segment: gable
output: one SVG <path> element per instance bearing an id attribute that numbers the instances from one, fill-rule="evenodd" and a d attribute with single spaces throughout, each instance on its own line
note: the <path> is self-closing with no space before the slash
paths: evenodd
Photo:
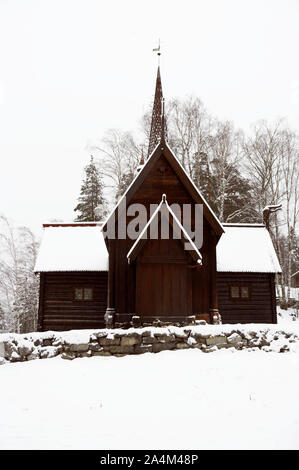
<path id="1" fill-rule="evenodd" d="M 144 204 L 153 202 L 158 203 L 161 199 L 162 194 L 166 193 L 169 202 L 179 202 L 178 198 L 184 203 L 195 203 L 203 205 L 203 213 L 204 217 L 211 226 L 216 234 L 220 237 L 224 230 L 220 222 L 200 192 L 195 186 L 191 179 L 166 143 L 161 143 L 156 148 L 144 165 L 109 216 L 104 225 L 105 228 L 113 213 L 115 217 L 117 221 L 118 210 L 125 198 L 127 205 L 133 201 Z M 164 177 L 160 170 L 164 165 L 166 171 Z"/>
<path id="2" fill-rule="evenodd" d="M 185 187 L 182 183 L 162 152 L 149 172 L 143 183 L 136 191 L 131 200 L 131 203 L 144 203 L 142 204 L 156 203 L 160 202 L 163 194 L 167 194 L 167 200 L 169 204 L 176 203 L 182 204 L 187 203 L 194 203 L 193 199 Z"/>

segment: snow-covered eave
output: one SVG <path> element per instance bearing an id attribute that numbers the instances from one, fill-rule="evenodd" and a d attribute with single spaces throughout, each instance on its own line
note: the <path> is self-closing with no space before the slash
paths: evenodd
<path id="1" fill-rule="evenodd" d="M 58 273 L 64 272 L 68 272 L 72 273 L 79 272 L 108 272 L 108 269 L 49 269 L 49 268 L 45 270 L 46 269 L 38 269 L 38 268 L 33 270 L 35 274 L 51 272 L 51 273 L 60 272 Z"/>
<path id="2" fill-rule="evenodd" d="M 267 227 L 263 224 L 261 223 L 229 223 L 226 222 L 222 223 L 223 227 L 236 227 L 259 228 L 263 228 Z"/>
<path id="3" fill-rule="evenodd" d="M 237 269 L 217 269 L 217 272 L 222 273 L 244 273 L 263 274 L 279 274 L 283 271 L 279 270 L 262 270 L 264 271 L 258 270 L 251 270 L 245 269 L 247 270 Z"/>
<path id="4" fill-rule="evenodd" d="M 106 270 L 84 269 L 86 270 L 80 269 L 74 269 L 70 270 L 66 269 L 59 269 L 61 270 L 56 269 L 50 270 L 51 269 L 43 270 L 39 269 L 33 271 L 35 275 L 45 273 L 78 273 L 82 272 L 83 273 L 90 272 L 99 273 L 104 272 L 108 272 L 108 269 Z"/>

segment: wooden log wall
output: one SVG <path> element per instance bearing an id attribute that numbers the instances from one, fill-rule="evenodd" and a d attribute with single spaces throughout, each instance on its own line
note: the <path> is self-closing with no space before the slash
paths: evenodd
<path id="1" fill-rule="evenodd" d="M 39 315 L 39 323 L 43 331 L 50 330 L 60 331 L 64 330 L 77 329 L 102 328 L 105 326 L 104 317 L 107 305 L 107 290 L 108 272 L 63 272 L 61 273 L 43 273 L 43 297 Z M 93 300 L 87 301 L 80 301 L 74 300 L 74 287 L 93 287 Z"/>
<path id="2" fill-rule="evenodd" d="M 277 323 L 276 310 L 276 304 L 275 293 L 273 288 L 274 282 L 274 274 L 258 273 L 217 273 L 217 279 L 218 291 L 219 309 L 222 319 L 222 323 Z M 250 290 L 250 299 L 230 299 L 230 285 L 240 285 L 249 286 Z"/>

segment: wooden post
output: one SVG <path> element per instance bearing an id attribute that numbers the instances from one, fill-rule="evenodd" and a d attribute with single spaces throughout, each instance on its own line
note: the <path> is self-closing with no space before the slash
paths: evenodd
<path id="1" fill-rule="evenodd" d="M 114 324 L 115 308 L 115 247 L 111 240 L 109 240 L 109 261 L 108 282 L 107 303 L 107 307 L 106 312 L 104 317 L 106 324 L 106 328 L 112 328 Z"/>
<path id="2" fill-rule="evenodd" d="M 271 299 L 272 317 L 272 323 L 277 324 L 277 315 L 276 300 L 275 281 L 275 274 L 270 274 L 270 289 Z"/>
<path id="3" fill-rule="evenodd" d="M 215 234 L 211 229 L 210 233 L 209 244 L 209 306 L 210 322 L 213 324 L 221 324 L 221 319 L 218 308 L 218 301 L 217 278 L 217 272 L 216 249 L 216 242 L 217 242 Z"/>
<path id="4" fill-rule="evenodd" d="M 38 317 L 37 331 L 43 331 L 43 327 L 44 305 L 44 300 L 45 280 L 45 273 L 40 273 L 40 278 L 39 297 Z"/>

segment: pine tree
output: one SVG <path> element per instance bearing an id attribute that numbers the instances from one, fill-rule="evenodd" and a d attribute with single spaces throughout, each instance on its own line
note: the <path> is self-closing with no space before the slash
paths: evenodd
<path id="1" fill-rule="evenodd" d="M 103 195 L 103 182 L 100 173 L 95 164 L 92 155 L 89 164 L 85 168 L 85 177 L 82 184 L 77 206 L 73 209 L 79 213 L 75 221 L 99 221 L 103 220 L 106 214 L 106 202 Z"/>
<path id="2" fill-rule="evenodd" d="M 203 195 L 207 201 L 211 204 L 212 195 L 211 194 L 211 185 L 213 184 L 210 166 L 207 153 L 203 152 L 197 152 L 193 158 L 193 162 L 192 170 L 193 176 L 192 178 L 194 183 L 200 190 Z"/>
<path id="3" fill-rule="evenodd" d="M 119 183 L 119 187 L 115 197 L 116 201 L 117 202 L 125 192 L 133 180 L 135 176 L 135 174 L 132 170 L 128 169 L 128 171 L 124 173 L 123 178 L 120 184 Z"/>

